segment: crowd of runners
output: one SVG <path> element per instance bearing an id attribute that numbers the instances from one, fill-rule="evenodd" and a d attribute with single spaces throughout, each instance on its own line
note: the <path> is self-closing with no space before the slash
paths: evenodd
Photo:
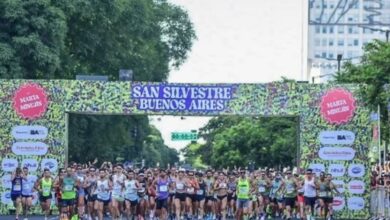
<path id="1" fill-rule="evenodd" d="M 28 218 L 34 192 L 38 192 L 40 204 L 46 220 L 52 212 L 51 201 L 53 197 L 61 219 L 97 219 L 102 220 L 105 216 L 115 220 L 122 219 L 219 219 L 233 218 L 238 219 L 269 219 L 273 217 L 288 219 L 305 219 L 310 220 L 317 216 L 331 220 L 333 212 L 332 208 L 333 196 L 339 193 L 333 184 L 331 175 L 323 173 L 317 176 L 309 169 L 300 174 L 287 169 L 282 172 L 270 170 L 256 170 L 251 172 L 245 169 L 225 170 L 221 171 L 211 170 L 200 171 L 179 169 L 174 167 L 169 169 L 153 168 L 132 169 L 126 168 L 121 164 L 112 165 L 106 162 L 100 167 L 80 165 L 75 163 L 64 169 L 59 169 L 58 174 L 53 174 L 47 168 L 35 183 L 27 182 L 28 168 L 16 169 L 12 176 L 11 196 L 16 210 L 16 218 Z"/>

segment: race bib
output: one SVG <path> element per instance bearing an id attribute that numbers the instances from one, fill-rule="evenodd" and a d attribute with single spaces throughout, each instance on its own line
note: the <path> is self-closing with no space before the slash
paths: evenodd
<path id="1" fill-rule="evenodd" d="M 197 190 L 197 195 L 203 195 L 204 193 L 204 191 L 202 190 Z"/>
<path id="2" fill-rule="evenodd" d="M 73 186 L 71 185 L 65 185 L 64 187 L 64 191 L 72 191 L 73 190 Z"/>
<path id="3" fill-rule="evenodd" d="M 292 186 L 288 186 L 286 190 L 287 193 L 290 194 L 294 192 L 294 187 Z"/>
<path id="4" fill-rule="evenodd" d="M 261 192 L 265 192 L 266 191 L 264 186 L 259 186 L 258 191 Z"/>
<path id="5" fill-rule="evenodd" d="M 327 193 L 325 192 L 319 192 L 319 197 L 326 197 L 327 195 Z"/>
<path id="6" fill-rule="evenodd" d="M 180 183 L 177 184 L 177 189 L 181 190 L 184 189 L 184 184 Z"/>
<path id="7" fill-rule="evenodd" d="M 244 188 L 239 188 L 240 190 L 240 195 L 242 193 L 243 194 L 247 194 L 249 192 L 247 188 L 246 187 Z"/>
<path id="8" fill-rule="evenodd" d="M 189 193 L 194 193 L 194 188 L 188 188 L 187 191 Z"/>
<path id="9" fill-rule="evenodd" d="M 162 192 L 168 192 L 168 188 L 167 185 L 162 185 L 160 186 L 159 187 L 159 191 Z"/>
<path id="10" fill-rule="evenodd" d="M 21 189 L 21 185 L 20 184 L 16 184 L 15 186 L 14 184 L 14 191 L 20 191 Z"/>
<path id="11" fill-rule="evenodd" d="M 48 188 L 44 188 L 43 190 L 43 194 L 48 195 L 46 194 L 50 194 L 50 189 Z"/>

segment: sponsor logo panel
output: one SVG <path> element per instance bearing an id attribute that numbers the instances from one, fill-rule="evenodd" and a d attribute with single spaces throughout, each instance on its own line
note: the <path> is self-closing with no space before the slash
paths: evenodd
<path id="1" fill-rule="evenodd" d="M 321 144 L 326 145 L 349 145 L 353 144 L 355 139 L 355 135 L 354 133 L 350 131 L 341 130 L 339 131 L 321 131 L 319 135 L 319 139 Z"/>
<path id="2" fill-rule="evenodd" d="M 12 136 L 16 139 L 46 139 L 46 138 L 48 134 L 48 130 L 46 127 L 37 125 L 27 126 L 29 125 L 20 125 L 22 126 L 17 126 L 13 127 L 12 132 Z"/>
<path id="3" fill-rule="evenodd" d="M 365 204 L 364 199 L 360 197 L 349 197 L 347 203 L 348 209 L 356 211 L 361 210 L 364 208 Z"/>
<path id="4" fill-rule="evenodd" d="M 13 172 L 18 166 L 18 161 L 15 159 L 6 158 L 2 160 L 2 170 L 6 172 Z"/>
<path id="5" fill-rule="evenodd" d="M 348 168 L 348 175 L 351 177 L 363 177 L 365 174 L 365 166 L 362 164 L 350 164 Z"/>
<path id="6" fill-rule="evenodd" d="M 334 161 L 341 160 L 352 160 L 355 156 L 355 150 L 349 147 L 322 147 L 319 151 L 319 157 L 324 160 L 336 160 Z"/>
<path id="7" fill-rule="evenodd" d="M 17 155 L 44 155 L 46 154 L 48 150 L 48 146 L 44 143 L 40 142 L 15 142 L 12 146 L 12 152 Z"/>

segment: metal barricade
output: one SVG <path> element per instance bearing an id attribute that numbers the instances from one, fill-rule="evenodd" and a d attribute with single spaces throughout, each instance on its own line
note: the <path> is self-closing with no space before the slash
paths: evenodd
<path id="1" fill-rule="evenodd" d="M 386 189 L 386 188 L 382 186 L 379 186 L 375 189 L 371 190 L 370 195 L 370 213 L 372 217 L 382 218 L 386 218 L 390 217 L 390 213 L 389 211 L 390 209 L 389 204 L 390 206 L 389 199 L 389 194 Z"/>

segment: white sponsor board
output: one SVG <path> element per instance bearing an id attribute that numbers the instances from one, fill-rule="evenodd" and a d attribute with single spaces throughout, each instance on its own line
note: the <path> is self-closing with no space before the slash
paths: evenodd
<path id="1" fill-rule="evenodd" d="M 362 164 L 350 164 L 348 168 L 348 175 L 351 177 L 363 177 L 365 174 L 365 166 Z"/>
<path id="2" fill-rule="evenodd" d="M 342 160 L 352 160 L 355 156 L 355 150 L 349 147 L 322 147 L 319 151 L 319 157 L 324 160 L 335 160 L 333 161 Z"/>
<path id="3" fill-rule="evenodd" d="M 6 158 L 2 160 L 2 170 L 6 172 L 13 172 L 18 166 L 18 161 L 15 159 L 10 158 Z"/>
<path id="4" fill-rule="evenodd" d="M 350 193 L 355 194 L 363 194 L 365 190 L 365 183 L 363 181 L 357 180 L 353 180 L 348 183 L 348 189 Z"/>
<path id="5" fill-rule="evenodd" d="M 6 191 L 2 193 L 1 198 L 1 202 L 2 204 L 11 205 L 13 204 L 11 197 L 11 195 L 10 191 Z"/>
<path id="6" fill-rule="evenodd" d="M 38 168 L 38 161 L 35 159 L 24 159 L 22 162 L 22 167 L 27 167 L 29 171 L 35 172 Z"/>
<path id="7" fill-rule="evenodd" d="M 310 163 L 309 168 L 313 170 L 313 174 L 314 173 L 318 176 L 319 176 L 321 172 L 325 172 L 325 168 L 324 164 L 311 164 Z"/>
<path id="8" fill-rule="evenodd" d="M 7 174 L 3 176 L 2 175 L 1 182 L 3 188 L 9 188 L 9 190 L 12 186 L 11 175 L 9 174 Z"/>
<path id="9" fill-rule="evenodd" d="M 48 146 L 44 143 L 40 142 L 15 142 L 12 146 L 12 152 L 17 155 L 44 155 L 46 154 L 48 150 Z"/>
<path id="10" fill-rule="evenodd" d="M 364 199 L 360 197 L 349 197 L 347 203 L 348 209 L 357 211 L 358 210 L 362 210 L 364 208 L 365 202 L 364 204 Z"/>
<path id="11" fill-rule="evenodd" d="M 51 171 L 49 172 L 56 172 L 58 168 L 58 163 L 56 159 L 48 158 L 44 158 L 46 159 L 42 159 L 41 164 L 41 168 L 42 172 L 45 168 L 47 168 Z"/>
<path id="12" fill-rule="evenodd" d="M 332 182 L 340 193 L 344 193 L 345 189 L 345 186 L 344 181 L 340 180 L 332 180 Z"/>
<path id="13" fill-rule="evenodd" d="M 349 145 L 353 144 L 355 139 L 355 135 L 354 133 L 350 131 L 341 130 L 339 131 L 321 131 L 319 135 L 319 139 L 321 144 L 326 145 Z"/>
<path id="14" fill-rule="evenodd" d="M 345 202 L 344 198 L 340 197 L 334 197 L 333 202 L 333 210 L 338 211 L 342 210 L 345 206 Z"/>
<path id="15" fill-rule="evenodd" d="M 330 164 L 328 169 L 328 173 L 329 173 L 334 177 L 340 177 L 344 175 L 346 170 L 346 169 L 343 164 Z"/>
<path id="16" fill-rule="evenodd" d="M 12 132 L 12 136 L 16 139 L 42 139 L 46 139 L 46 138 L 48 134 L 48 130 L 46 127 L 37 125 L 20 125 L 22 126 L 17 126 L 13 127 Z"/>

